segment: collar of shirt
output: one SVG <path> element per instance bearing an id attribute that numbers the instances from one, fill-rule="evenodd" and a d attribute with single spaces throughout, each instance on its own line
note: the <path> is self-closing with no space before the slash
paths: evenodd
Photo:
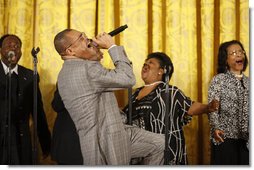
<path id="1" fill-rule="evenodd" d="M 3 66 L 4 71 L 6 75 L 8 74 L 8 70 L 9 68 L 4 64 L 2 60 L 1 61 L 1 62 Z M 18 76 L 18 65 L 16 65 L 12 70 L 11 68 L 11 73 L 15 72 Z"/>

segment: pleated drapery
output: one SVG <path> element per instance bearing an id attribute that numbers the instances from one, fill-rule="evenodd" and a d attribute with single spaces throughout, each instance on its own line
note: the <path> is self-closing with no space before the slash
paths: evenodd
<path id="1" fill-rule="evenodd" d="M 207 103 L 207 93 L 209 82 L 216 72 L 217 56 L 218 48 L 220 43 L 234 39 L 240 40 L 243 44 L 246 50 L 247 56 L 249 52 L 249 0 L 0 0 L 0 36 L 7 33 L 19 35 L 23 43 L 22 49 L 23 53 L 20 64 L 33 69 L 33 62 L 31 52 L 32 47 L 40 47 L 41 51 L 38 55 L 38 71 L 40 75 L 40 87 L 42 91 L 44 106 L 46 112 L 49 125 L 52 130 L 56 114 L 52 109 L 50 104 L 52 99 L 58 73 L 60 70 L 63 62 L 55 50 L 53 42 L 54 36 L 60 31 L 66 28 L 73 28 L 85 32 L 90 38 L 101 32 L 108 32 L 122 25 L 127 24 L 129 28 L 115 37 L 116 43 L 125 47 L 127 53 L 133 64 L 135 74 L 137 79 L 137 84 L 133 87 L 134 89 L 144 84 L 141 78 L 141 68 L 148 53 L 152 52 L 161 51 L 167 53 L 171 58 L 175 67 L 175 71 L 170 82 L 180 88 L 188 96 L 197 101 Z M 193 121 L 189 125 L 185 127 L 185 132 L 189 164 L 194 165 L 198 165 L 209 164 L 210 149 L 209 142 L 209 127 L 207 115 L 193 117 Z M 126 90 L 116 92 L 120 108 L 128 102 Z M 104 51 L 104 58 L 102 64 L 112 69 L 113 65 L 106 51 Z M 42 164 L 55 164 L 49 159 L 45 160 L 40 160 Z M 249 75 L 249 69 L 247 68 L 246 74 Z"/>

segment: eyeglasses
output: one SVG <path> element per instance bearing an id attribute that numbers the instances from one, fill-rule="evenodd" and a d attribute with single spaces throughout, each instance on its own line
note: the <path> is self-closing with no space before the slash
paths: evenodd
<path id="1" fill-rule="evenodd" d="M 232 51 L 227 54 L 229 55 L 233 55 L 234 56 L 241 55 L 245 54 L 245 51 L 241 50 L 235 51 L 237 50 L 233 51 Z"/>
<path id="2" fill-rule="evenodd" d="M 73 41 L 70 45 L 66 47 L 64 51 L 69 48 L 73 45 L 83 36 L 85 36 L 85 33 L 82 32 L 77 39 Z"/>
<path id="3" fill-rule="evenodd" d="M 70 47 L 80 40 L 81 38 L 85 38 L 83 39 L 87 40 L 87 47 L 90 48 L 92 43 L 92 39 L 88 39 L 83 31 L 78 37 L 77 39 L 73 41 L 70 45 L 66 47 L 64 51 L 66 51 L 66 49 L 70 48 Z"/>

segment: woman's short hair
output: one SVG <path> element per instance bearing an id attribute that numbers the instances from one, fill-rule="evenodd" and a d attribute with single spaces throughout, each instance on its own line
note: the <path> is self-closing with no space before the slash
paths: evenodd
<path id="1" fill-rule="evenodd" d="M 241 42 L 237 40 L 230 40 L 232 41 L 228 41 L 221 44 L 219 48 L 218 57 L 218 64 L 217 73 L 225 73 L 229 68 L 228 63 L 227 65 L 228 50 L 227 52 L 228 47 L 234 44 L 238 44 L 242 49 L 244 52 L 245 50 Z M 245 71 L 248 64 L 248 61 L 246 53 L 244 53 L 245 58 L 243 67 L 243 71 Z"/>
<path id="2" fill-rule="evenodd" d="M 164 69 L 164 72 L 162 76 L 162 79 L 165 83 L 166 74 L 170 75 L 169 76 L 169 80 L 168 81 L 170 80 L 172 75 L 174 71 L 174 67 L 172 62 L 169 56 L 166 54 L 162 52 L 156 52 L 148 54 L 146 61 L 147 60 L 153 58 L 154 58 L 158 60 L 160 65 L 160 68 Z"/>

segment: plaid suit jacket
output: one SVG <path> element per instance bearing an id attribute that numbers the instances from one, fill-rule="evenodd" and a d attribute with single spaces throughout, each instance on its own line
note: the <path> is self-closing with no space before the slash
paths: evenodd
<path id="1" fill-rule="evenodd" d="M 112 165 L 122 165 L 129 164 L 130 160 L 130 147 L 131 143 L 122 121 L 118 106 L 118 104 L 113 91 L 117 89 L 130 87 L 135 84 L 135 75 L 134 77 L 132 66 L 126 55 L 124 48 L 121 46 L 115 46 L 110 49 L 109 52 L 115 66 L 115 69 L 107 69 L 103 67 L 99 61 L 91 61 L 80 59 L 75 59 L 65 60 L 65 61 L 58 77 L 58 82 L 59 92 L 63 100 L 65 106 L 74 122 L 79 135 L 84 164 L 89 165 L 103 165 L 107 164 Z"/>

